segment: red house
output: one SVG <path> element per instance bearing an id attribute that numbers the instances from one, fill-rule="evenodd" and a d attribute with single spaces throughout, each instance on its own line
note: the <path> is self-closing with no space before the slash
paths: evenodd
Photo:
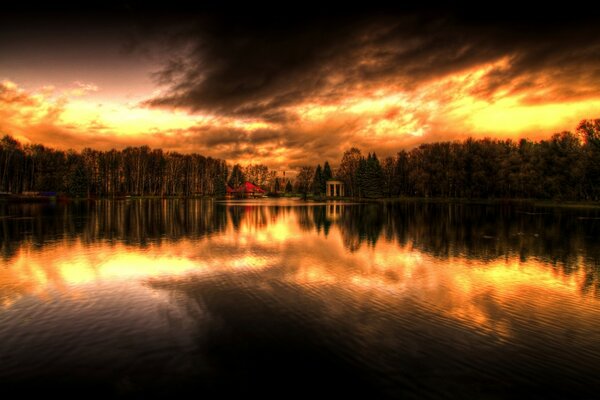
<path id="1" fill-rule="evenodd" d="M 248 181 L 241 185 L 237 188 L 233 189 L 228 186 L 227 189 L 227 194 L 232 195 L 238 197 L 262 197 L 266 192 L 266 191 Z"/>

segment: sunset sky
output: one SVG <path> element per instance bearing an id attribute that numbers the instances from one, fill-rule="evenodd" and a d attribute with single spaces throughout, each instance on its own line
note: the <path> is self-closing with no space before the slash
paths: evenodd
<path id="1" fill-rule="evenodd" d="M 328 160 L 337 165 L 343 151 L 352 146 L 384 156 L 428 142 L 476 137 L 527 138 L 538 139 L 566 129 L 572 130 L 582 118 L 600 118 L 600 26 L 596 13 L 571 10 L 520 11 L 509 7 L 487 14 L 448 8 L 389 10 L 374 12 L 311 15 L 292 13 L 243 15 L 193 10 L 162 12 L 125 5 L 106 12 L 5 13 L 0 29 L 0 134 L 9 134 L 25 143 L 40 143 L 59 148 L 85 148 L 110 149 L 143 144 L 171 151 L 195 152 L 236 162 L 260 162 L 281 170 Z"/>

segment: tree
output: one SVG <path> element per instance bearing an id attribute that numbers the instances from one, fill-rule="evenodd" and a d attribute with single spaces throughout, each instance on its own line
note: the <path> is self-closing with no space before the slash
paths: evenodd
<path id="1" fill-rule="evenodd" d="M 277 181 L 278 180 L 276 171 L 269 171 L 267 175 L 267 181 L 266 186 L 267 187 L 263 188 L 269 192 L 276 192 L 275 187 L 276 184 L 278 184 Z"/>
<path id="2" fill-rule="evenodd" d="M 232 188 L 237 188 L 243 184 L 246 180 L 244 173 L 241 166 L 239 164 L 235 164 L 233 168 L 227 184 L 229 186 Z"/>
<path id="3" fill-rule="evenodd" d="M 375 153 L 364 158 L 356 147 L 347 150 L 343 155 L 337 176 L 345 183 L 348 195 L 357 197 L 408 196 L 484 198 L 489 197 L 514 198 L 551 198 L 567 200 L 600 200 L 600 119 L 581 121 L 574 133 L 565 131 L 544 140 L 534 141 L 523 139 L 519 141 L 471 138 L 464 141 L 428 143 L 408 151 L 402 151 L 380 163 Z M 68 193 L 73 196 L 101 196 L 106 197 L 132 194 L 170 196 L 209 195 L 221 196 L 226 189 L 227 167 L 224 161 L 196 154 L 183 154 L 152 149 L 146 146 L 104 151 L 85 149 L 81 152 L 56 150 L 37 144 L 22 145 L 12 137 L 6 136 L 0 139 L 0 191 L 15 193 L 34 191 L 47 191 Z M 245 170 L 238 163 L 233 167 L 228 183 L 235 188 L 248 179 L 271 190 L 280 190 L 284 184 L 287 193 L 293 192 L 291 182 L 278 180 L 275 172 L 260 164 L 248 166 Z M 324 193 L 326 181 L 333 178 L 330 164 L 326 162 L 315 170 L 306 167 L 298 172 L 311 171 L 307 185 L 301 175 L 296 182 L 299 193 Z"/>
<path id="4" fill-rule="evenodd" d="M 356 190 L 354 196 L 359 197 L 364 197 L 364 192 L 367 185 L 367 160 L 363 157 L 361 157 L 358 163 L 358 166 L 355 171 L 354 180 L 356 184 Z M 370 159 L 370 153 L 369 156 Z"/>
<path id="5" fill-rule="evenodd" d="M 315 173 L 311 185 L 313 193 L 316 195 L 320 195 L 324 193 L 325 183 L 323 176 L 322 170 L 320 164 L 316 167 Z"/>
<path id="6" fill-rule="evenodd" d="M 37 144 L 31 144 L 23 147 L 13 139 L 8 137 L 0 141 L 0 190 L 11 191 L 18 193 L 25 191 L 43 191 L 62 192 L 75 196 L 89 195 L 102 196 L 112 196 L 125 194 L 154 195 L 182 195 L 201 194 L 214 195 L 219 193 L 223 187 L 222 182 L 225 178 L 221 174 L 227 169 L 223 161 L 195 154 L 164 153 L 159 149 L 152 150 L 146 146 L 136 147 L 129 147 L 121 151 L 111 150 L 103 152 L 86 148 L 82 152 L 54 150 Z"/>
<path id="7" fill-rule="evenodd" d="M 396 163 L 394 157 L 386 157 L 383 162 L 381 167 L 383 174 L 383 195 L 386 197 L 393 197 L 395 190 L 394 186 L 395 182 Z"/>
<path id="8" fill-rule="evenodd" d="M 2 169 L 0 184 L 0 190 L 11 192 L 15 191 L 13 184 L 13 179 L 11 179 L 11 172 L 16 171 L 15 167 L 19 164 L 15 159 L 19 154 L 21 147 L 19 142 L 10 136 L 6 135 L 0 140 L 0 148 L 3 161 L 0 165 Z"/>
<path id="9" fill-rule="evenodd" d="M 261 187 L 265 186 L 269 177 L 269 171 L 267 166 L 262 164 L 249 164 L 245 169 L 245 175 L 247 180 L 256 185 Z"/>
<path id="10" fill-rule="evenodd" d="M 84 197 L 88 196 L 89 178 L 87 175 L 84 167 L 82 163 L 77 163 L 72 170 L 68 176 L 66 185 L 67 191 L 71 196 L 76 197 Z"/>
<path id="11" fill-rule="evenodd" d="M 276 177 L 274 183 L 274 191 L 275 193 L 279 193 L 281 190 L 280 178 Z"/>
<path id="12" fill-rule="evenodd" d="M 356 174 L 359 167 L 360 161 L 362 157 L 359 149 L 354 147 L 344 152 L 340 165 L 338 172 L 338 176 L 345 184 L 349 191 L 350 196 L 358 196 L 358 186 L 356 180 Z"/>
<path id="13" fill-rule="evenodd" d="M 218 197 L 223 197 L 227 194 L 226 187 L 226 182 L 228 174 L 228 168 L 226 162 L 222 161 L 219 166 L 215 172 L 214 187 L 214 195 Z"/>
<path id="14" fill-rule="evenodd" d="M 378 198 L 383 196 L 383 192 L 384 174 L 378 159 L 375 153 L 369 155 L 365 163 L 365 172 L 363 181 L 362 196 L 369 198 Z"/>
<path id="15" fill-rule="evenodd" d="M 406 151 L 402 150 L 397 154 L 395 162 L 394 181 L 392 188 L 392 195 L 397 196 L 414 196 L 414 189 L 411 183 L 410 178 L 410 164 L 409 155 Z"/>
<path id="16" fill-rule="evenodd" d="M 356 174 L 355 180 L 357 184 L 359 197 L 374 198 L 383 197 L 383 190 L 384 178 L 383 171 L 377 157 L 374 153 L 372 155 L 369 153 L 367 158 L 361 157 Z"/>
<path id="17" fill-rule="evenodd" d="M 322 172 L 323 182 L 322 192 L 325 193 L 326 191 L 326 183 L 327 181 L 332 179 L 333 178 L 333 174 L 330 166 L 328 162 L 329 161 L 325 161 Z"/>
<path id="18" fill-rule="evenodd" d="M 302 194 L 305 199 L 310 191 L 312 180 L 315 172 L 313 167 L 309 166 L 302 166 L 296 178 L 296 182 L 297 192 Z"/>
<path id="19" fill-rule="evenodd" d="M 576 132 L 582 137 L 586 144 L 590 144 L 595 146 L 600 147 L 600 119 L 591 120 L 587 120 L 583 119 L 576 128 Z"/>
<path id="20" fill-rule="evenodd" d="M 579 135 L 583 138 L 584 142 L 583 150 L 584 158 L 583 166 L 584 170 L 583 177 L 583 194 L 585 198 L 598 201 L 600 198 L 600 118 L 593 120 L 585 120 L 581 121 L 576 130 Z"/>

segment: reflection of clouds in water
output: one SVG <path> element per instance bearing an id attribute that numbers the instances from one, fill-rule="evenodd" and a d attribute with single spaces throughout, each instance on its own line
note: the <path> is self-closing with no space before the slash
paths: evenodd
<path id="1" fill-rule="evenodd" d="M 414 270 L 392 282 L 372 262 L 369 274 L 338 264 L 317 268 L 310 263 L 301 270 L 271 268 L 258 275 L 249 270 L 234 274 L 224 273 L 213 281 L 196 277 L 189 279 L 152 279 L 148 283 L 152 288 L 185 295 L 177 299 L 181 307 L 198 303 L 223 324 L 206 339 L 206 330 L 198 334 L 206 346 L 224 347 L 231 344 L 222 332 L 237 332 L 245 347 L 236 349 L 243 359 L 254 345 L 260 348 L 263 340 L 279 352 L 278 343 L 291 341 L 296 335 L 307 338 L 306 348 L 311 349 L 311 339 L 357 366 L 367 366 L 392 379 L 402 376 L 410 376 L 412 368 L 417 368 L 415 379 L 428 381 L 426 377 L 439 373 L 445 384 L 466 369 L 475 368 L 464 378 L 474 385 L 478 384 L 476 376 L 500 372 L 508 381 L 537 373 L 549 362 L 554 364 L 553 374 L 561 375 L 563 370 L 578 376 L 590 376 L 589 362 L 593 359 L 597 308 L 588 303 L 584 308 L 571 303 L 582 297 L 568 277 L 566 282 L 542 265 L 473 262 L 456 259 L 456 270 L 432 263 L 435 259 L 425 256 L 417 264 Z M 588 346 L 569 348 L 579 355 L 566 354 L 565 335 L 576 337 Z M 551 285 L 541 297 L 542 284 L 535 281 L 536 277 Z M 360 254 L 361 261 L 369 258 L 367 254 Z M 562 378 L 561 385 L 570 383 Z"/>
<path id="2" fill-rule="evenodd" d="M 250 205 L 222 207 L 223 216 L 211 208 L 206 215 L 221 224 L 208 235 L 197 236 L 197 226 L 183 218 L 183 227 L 191 226 L 194 233 L 186 236 L 184 228 L 167 228 L 183 232 L 180 236 L 144 239 L 144 244 L 119 241 L 90 240 L 91 235 L 81 234 L 73 238 L 58 239 L 40 247 L 28 240 L 22 241 L 0 271 L 0 297 L 3 307 L 7 308 L 24 296 L 33 295 L 43 299 L 56 290 L 67 296 L 84 296 L 99 284 L 127 286 L 134 290 L 143 290 L 146 284 L 164 280 L 185 282 L 201 277 L 209 283 L 216 276 L 252 273 L 259 277 L 300 288 L 307 295 L 328 295 L 322 288 L 339 287 L 341 299 L 356 301 L 360 298 L 376 297 L 380 303 L 393 308 L 402 302 L 412 301 L 434 314 L 503 338 L 511 337 L 514 313 L 534 313 L 546 318 L 561 310 L 585 323 L 593 317 L 593 308 L 576 306 L 573 300 L 582 298 L 582 288 L 589 279 L 583 259 L 568 275 L 542 258 L 523 258 L 513 250 L 503 257 L 486 258 L 490 248 L 483 244 L 481 260 L 474 257 L 472 249 L 453 255 L 440 256 L 438 251 L 428 252 L 423 232 L 431 232 L 427 224 L 401 232 L 393 215 L 362 210 L 357 206 L 342 207 L 335 223 L 330 224 L 327 231 L 323 229 L 327 215 L 322 207 L 289 207 L 284 204 L 278 207 L 261 207 Z M 450 246 L 460 247 L 477 241 L 460 243 L 460 233 L 445 233 L 441 239 L 455 241 Z M 128 228 L 117 228 L 122 232 L 140 226 L 138 220 L 130 220 Z M 152 226 L 151 219 L 140 224 L 146 228 Z M 138 232 L 138 236 L 147 237 L 153 233 Z M 511 242 L 502 245 L 511 250 Z"/>
<path id="3" fill-rule="evenodd" d="M 192 388 L 213 398 L 249 388 L 296 387 L 301 379 L 308 398 L 316 387 L 335 393 L 368 393 L 373 398 L 381 388 L 409 388 L 409 398 L 426 386 L 433 393 L 496 393 L 505 393 L 506 385 L 525 380 L 567 399 L 570 388 L 582 392 L 580 381 L 597 375 L 598 335 L 598 298 L 584 287 L 594 287 L 597 278 L 592 274 L 597 246 L 587 239 L 594 228 L 570 225 L 569 218 L 516 217 L 499 210 L 421 205 L 343 205 L 333 219 L 322 205 L 303 206 L 286 200 L 269 207 L 195 202 L 133 201 L 81 206 L 80 211 L 70 205 L 46 209 L 39 206 L 12 209 L 28 219 L 7 219 L 0 229 L 4 234 L 0 272 L 0 335 L 10 351 L 0 375 L 27 366 L 31 375 L 63 376 L 78 372 L 82 361 L 91 366 L 76 377 L 79 383 L 105 373 L 107 383 L 116 375 L 118 390 Z M 30 348 L 40 349 L 29 364 L 23 362 Z"/>

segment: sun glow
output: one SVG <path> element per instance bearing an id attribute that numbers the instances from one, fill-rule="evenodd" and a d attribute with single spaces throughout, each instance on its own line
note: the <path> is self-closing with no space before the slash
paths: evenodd
<path id="1" fill-rule="evenodd" d="M 124 136 L 137 136 L 180 129 L 186 129 L 203 122 L 208 118 L 200 116 L 194 116 L 181 112 L 171 112 L 115 103 L 99 103 L 82 100 L 69 101 L 58 121 L 67 125 L 73 125 L 84 131 L 91 126 L 97 126 L 101 132 Z"/>
<path id="2" fill-rule="evenodd" d="M 566 100 L 556 100 L 542 88 L 502 89 L 486 94 L 491 75 L 506 70 L 512 61 L 508 56 L 495 61 L 409 86 L 392 80 L 346 90 L 333 97 L 310 96 L 281 109 L 289 118 L 278 121 L 267 121 L 258 116 L 239 116 L 198 111 L 189 113 L 180 109 L 152 108 L 143 103 L 151 94 L 139 94 L 129 99 L 110 99 L 110 94 L 91 82 L 77 82 L 66 88 L 58 88 L 50 83 L 37 90 L 24 90 L 16 82 L 2 81 L 0 93 L 0 129 L 26 142 L 48 142 L 52 146 L 69 148 L 96 147 L 100 149 L 146 144 L 168 150 L 205 153 L 218 152 L 218 156 L 243 164 L 260 162 L 272 165 L 283 166 L 293 158 L 306 159 L 305 149 L 297 143 L 313 143 L 317 146 L 337 147 L 338 153 L 351 146 L 391 154 L 430 141 L 463 139 L 467 137 L 531 138 L 540 139 L 560 131 L 572 129 L 583 117 L 593 117 L 600 106 L 600 98 L 594 97 Z M 534 97 L 545 101 L 528 101 Z M 539 76 L 538 80 L 543 81 L 549 77 Z"/>

